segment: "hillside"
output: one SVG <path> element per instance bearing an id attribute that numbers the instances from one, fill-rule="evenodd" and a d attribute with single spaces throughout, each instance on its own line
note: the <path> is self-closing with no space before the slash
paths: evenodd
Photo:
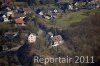
<path id="1" fill-rule="evenodd" d="M 14 61 L 13 66 L 16 66 L 14 65 L 22 63 L 27 66 L 27 64 L 30 64 L 30 66 L 44 66 L 45 63 L 35 63 L 34 65 L 33 61 L 29 61 L 28 60 L 33 58 L 34 60 L 34 56 L 37 56 L 47 58 L 58 58 L 56 57 L 66 58 L 68 56 L 74 58 L 75 61 L 75 56 L 80 56 L 78 57 L 82 56 L 87 57 L 85 56 L 91 57 L 93 56 L 94 58 L 93 59 L 95 63 L 91 64 L 87 63 L 79 63 L 75 64 L 74 62 L 70 63 L 63 63 L 65 64 L 59 63 L 50 63 L 46 64 L 45 66 L 52 66 L 50 65 L 55 66 L 99 66 L 100 64 L 100 55 L 99 51 L 100 53 L 99 47 L 100 49 L 100 18 L 99 20 L 100 14 L 96 14 L 98 15 L 93 15 L 87 18 L 81 22 L 77 23 L 74 23 L 67 27 L 66 29 L 62 30 L 57 30 L 58 34 L 61 34 L 64 40 L 64 44 L 61 45 L 57 47 L 49 48 L 46 46 L 44 34 L 38 37 L 37 42 L 35 44 L 28 46 L 30 45 L 24 45 L 19 49 L 17 53 L 19 54 L 17 57 L 16 52 L 12 53 L 14 52 L 8 52 L 7 53 L 5 52 L 3 53 L 4 55 L 0 55 L 0 59 L 1 63 L 3 63 L 7 64 L 13 61 Z M 24 62 L 23 60 L 19 60 L 18 62 L 18 57 L 24 57 Z M 91 61 L 91 58 L 87 59 Z M 21 52 L 21 56 L 18 56 L 20 55 Z M 6 53 L 6 55 L 4 54 L 5 53 Z M 13 54 L 13 56 L 12 55 L 10 54 Z M 11 56 L 12 56 L 13 57 L 9 57 Z"/>
<path id="2" fill-rule="evenodd" d="M 100 7 L 98 2 L 98 4 L 90 2 L 80 2 L 80 0 L 75 0 L 76 2 L 77 3 L 71 2 L 74 0 L 70 0 L 68 3 L 64 2 L 60 2 L 60 1 L 57 3 L 58 0 L 38 0 L 34 0 L 34 4 L 32 4 L 32 0 L 23 0 L 23 1 L 23 2 L 15 2 L 15 0 L 10 4 L 9 2 L 7 5 L 6 0 L 4 4 L 1 1 L 0 4 L 1 4 L 0 11 L 0 66 L 100 66 Z M 25 2 L 24 1 L 28 1 L 28 4 Z M 62 1 L 67 1 L 65 0 L 60 0 Z M 84 0 L 86 1 L 88 0 Z"/>
<path id="3" fill-rule="evenodd" d="M 100 62 L 99 59 L 100 61 L 100 55 L 99 51 L 100 53 L 99 47 L 100 49 L 100 18 L 99 20 L 100 14 L 97 15 L 94 15 L 88 18 L 81 22 L 77 23 L 75 23 L 66 28 L 65 30 L 59 31 L 59 34 L 61 34 L 65 40 L 65 43 L 62 45 L 57 47 L 51 48 L 46 48 L 44 44 L 45 40 L 44 42 L 43 36 L 40 36 L 42 37 L 37 40 L 39 41 L 36 45 L 35 43 L 34 50 L 33 48 L 35 54 L 40 56 L 41 57 L 64 57 L 68 56 L 71 57 L 80 56 L 78 57 L 83 56 L 90 56 L 88 57 L 94 56 L 94 62 L 96 63 L 92 64 L 93 65 L 94 66 L 98 66 Z M 70 63 L 66 64 L 55 63 L 51 64 L 47 64 L 46 66 L 67 66 L 65 65 L 70 66 L 91 66 L 91 65 L 91 64 L 87 64 L 83 63 L 84 64 L 79 63 L 79 64 L 72 63 L 68 64 Z M 89 60 L 91 60 L 90 58 Z"/>

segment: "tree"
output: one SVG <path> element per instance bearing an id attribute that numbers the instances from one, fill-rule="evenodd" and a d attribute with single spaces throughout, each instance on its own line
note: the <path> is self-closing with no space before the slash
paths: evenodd
<path id="1" fill-rule="evenodd" d="M 2 3 L 0 0 L 0 5 L 1 7 Z"/>
<path id="2" fill-rule="evenodd" d="M 55 6 L 57 4 L 59 0 L 54 0 Z"/>
<path id="3" fill-rule="evenodd" d="M 10 25 L 6 23 L 0 23 L 0 34 L 2 35 L 5 31 L 9 29 Z"/>

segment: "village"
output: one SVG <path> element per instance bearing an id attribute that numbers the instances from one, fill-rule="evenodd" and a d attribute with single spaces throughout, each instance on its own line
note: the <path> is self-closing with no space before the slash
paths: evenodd
<path id="1" fill-rule="evenodd" d="M 53 0 L 56 2 L 52 4 L 47 4 L 41 0 L 39 2 L 38 0 L 38 5 L 33 5 L 32 0 L 28 1 L 28 4 L 27 1 L 21 1 L 23 2 L 16 0 L 18 1 L 8 0 L 0 0 L 0 54 L 1 56 L 7 52 L 14 52 L 17 56 L 19 60 L 20 64 L 14 63 L 16 64 L 12 66 L 28 66 L 30 65 L 25 62 L 31 59 L 27 56 L 24 57 L 23 53 L 26 53 L 27 55 L 28 51 L 33 51 L 32 53 L 37 52 L 37 55 L 39 49 L 47 50 L 52 49 L 56 49 L 55 52 L 57 52 L 60 46 L 63 47 L 67 39 L 66 38 L 67 35 L 64 35 L 63 32 L 64 29 L 69 26 L 73 23 L 75 22 L 79 22 L 82 20 L 83 20 L 88 17 L 86 13 L 90 12 L 89 16 L 90 15 L 93 15 L 97 13 L 100 12 L 95 10 L 100 10 L 100 1 L 98 0 L 84 0 L 80 2 L 79 0 L 76 0 L 72 2 L 68 1 Z M 25 58 L 29 58 L 23 61 L 22 57 Z M 34 50 L 32 49 L 36 44 L 36 50 L 34 47 Z M 0 66 L 6 66 L 1 64 L 0 64 Z M 30 48 L 27 52 L 27 49 L 26 48 Z M 1 60 L 0 63 L 2 63 Z M 43 43 L 43 48 L 42 46 Z M 91 11 L 95 11 L 93 12 Z M 68 22 L 69 20 L 69 24 Z M 17 50 L 17 54 L 16 52 Z M 11 66 L 13 65 L 9 65 Z M 38 66 L 37 64 L 36 66 Z M 86 15 L 83 15 L 84 14 Z M 64 21 L 61 21 L 62 20 Z"/>

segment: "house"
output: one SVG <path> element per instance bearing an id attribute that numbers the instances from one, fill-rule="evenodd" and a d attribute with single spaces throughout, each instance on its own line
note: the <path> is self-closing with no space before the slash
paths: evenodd
<path id="1" fill-rule="evenodd" d="M 56 9 L 54 9 L 53 12 L 56 13 L 59 11 Z"/>
<path id="2" fill-rule="evenodd" d="M 14 14 L 14 12 L 12 11 L 8 11 L 7 13 L 7 17 L 12 16 L 10 17 L 15 17 Z"/>
<path id="3" fill-rule="evenodd" d="M 16 18 L 15 21 L 16 24 L 20 26 L 21 24 L 21 26 L 25 26 L 25 22 L 24 22 L 23 18 Z"/>
<path id="4" fill-rule="evenodd" d="M 68 8 L 69 10 L 73 10 L 73 6 L 71 5 L 69 5 Z"/>
<path id="5" fill-rule="evenodd" d="M 36 41 L 36 35 L 32 33 L 30 33 L 28 37 L 28 42 L 31 43 L 35 43 Z"/>
<path id="6" fill-rule="evenodd" d="M 52 39 L 53 37 L 53 33 L 52 32 L 48 32 L 48 36 L 49 34 Z"/>
<path id="7" fill-rule="evenodd" d="M 62 44 L 63 44 L 64 40 L 63 42 L 63 39 L 61 35 L 58 35 L 54 36 L 52 32 L 48 32 L 47 36 L 46 34 L 46 39 L 48 46 L 53 47 L 58 46 Z"/>
<path id="8" fill-rule="evenodd" d="M 44 14 L 42 10 L 43 9 L 38 9 L 36 10 L 36 14 L 37 14 L 41 16 L 45 15 Z"/>
<path id="9" fill-rule="evenodd" d="M 97 5 L 96 8 L 100 8 L 100 5 Z"/>
<path id="10" fill-rule="evenodd" d="M 77 7 L 79 4 L 77 1 L 74 5 Z"/>
<path id="11" fill-rule="evenodd" d="M 40 11 L 38 14 L 41 16 L 45 15 L 44 14 L 43 11 Z"/>
<path id="12" fill-rule="evenodd" d="M 3 17 L 4 21 L 5 22 L 9 22 L 10 21 L 7 17 L 6 15 L 1 16 Z"/>
<path id="13" fill-rule="evenodd" d="M 49 20 L 50 18 L 50 16 L 48 15 L 44 15 L 44 18 Z"/>
<path id="14" fill-rule="evenodd" d="M 52 47 L 57 46 L 63 44 L 63 37 L 62 39 L 61 35 L 56 35 L 58 36 L 54 36 L 52 39 L 53 41 Z"/>

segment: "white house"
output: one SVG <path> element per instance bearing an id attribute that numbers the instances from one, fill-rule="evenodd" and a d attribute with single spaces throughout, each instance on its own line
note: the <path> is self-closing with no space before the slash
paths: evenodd
<path id="1" fill-rule="evenodd" d="M 9 11 L 8 13 L 7 11 L 7 17 L 11 16 L 14 17 L 14 12 L 13 11 Z"/>
<path id="2" fill-rule="evenodd" d="M 69 10 L 73 10 L 73 6 L 71 5 L 68 6 Z"/>
<path id="3" fill-rule="evenodd" d="M 100 5 L 97 5 L 96 8 L 100 8 Z"/>
<path id="4" fill-rule="evenodd" d="M 42 16 L 44 15 L 42 10 L 40 13 L 39 11 L 39 15 Z"/>
<path id="5" fill-rule="evenodd" d="M 35 35 L 31 33 L 28 37 L 28 42 L 31 43 L 35 43 L 36 41 L 36 35 Z"/>
<path id="6" fill-rule="evenodd" d="M 6 18 L 6 15 L 1 16 L 4 18 Z"/>
<path id="7" fill-rule="evenodd" d="M 77 2 L 73 5 L 78 6 L 80 4 Z"/>
<path id="8" fill-rule="evenodd" d="M 7 17 L 6 16 L 6 15 L 1 16 L 4 18 L 4 22 L 9 22 L 10 20 L 9 21 Z"/>
<path id="9" fill-rule="evenodd" d="M 59 11 L 56 9 L 54 9 L 54 13 L 57 13 Z"/>
<path id="10" fill-rule="evenodd" d="M 44 16 L 44 18 L 49 20 L 51 18 L 48 16 Z"/>

